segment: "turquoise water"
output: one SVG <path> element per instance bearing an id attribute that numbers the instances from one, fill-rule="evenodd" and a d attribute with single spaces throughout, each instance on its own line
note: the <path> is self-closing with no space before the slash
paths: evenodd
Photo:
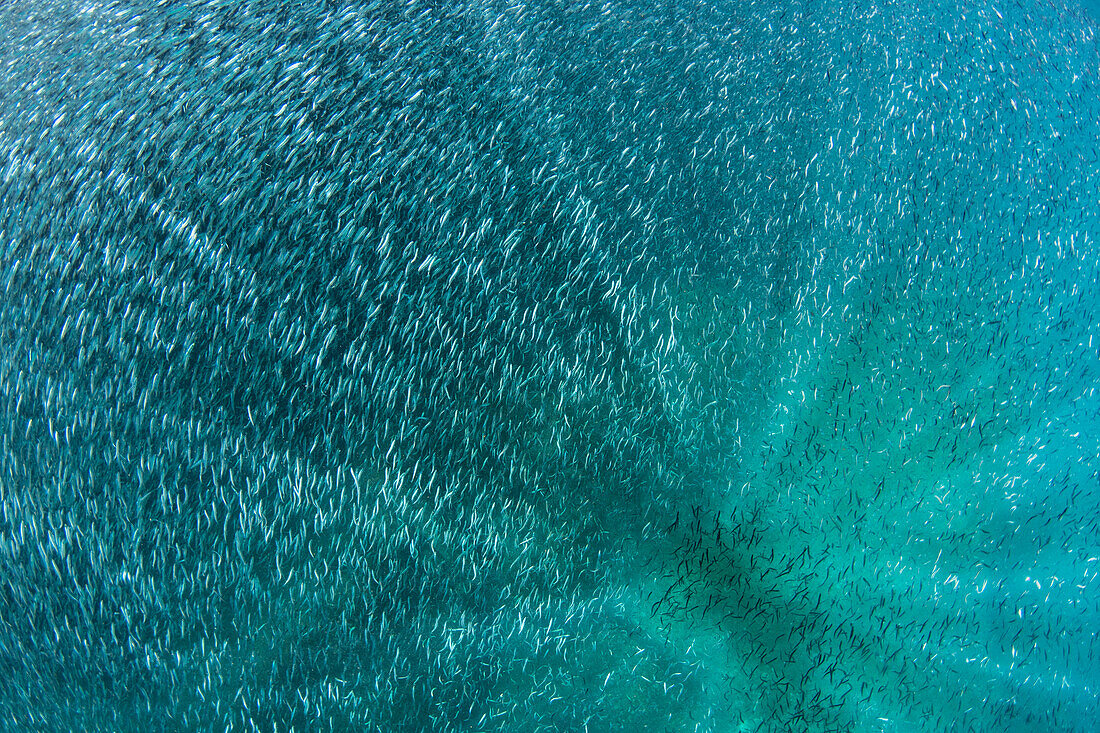
<path id="1" fill-rule="evenodd" d="M 0 9 L 0 595 L 0 726 L 3 730 L 708 731 L 1091 731 L 1100 727 L 1098 659 L 1100 297 L 1097 15 L 1091 5 L 954 3 L 257 3 L 43 2 Z"/>

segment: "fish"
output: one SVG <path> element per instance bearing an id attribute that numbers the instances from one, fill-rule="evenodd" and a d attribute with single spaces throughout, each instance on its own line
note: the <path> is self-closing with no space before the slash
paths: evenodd
<path id="1" fill-rule="evenodd" d="M 79 4 L 48 0 L 0 9 L 0 286 L 0 661 L 0 719 L 9 730 L 227 729 L 256 730 L 1092 730 L 1096 716 L 1098 450 L 1090 426 L 1097 409 L 1097 121 L 1095 24 L 1080 8 L 856 2 L 839 14 L 767 0 L 721 4 L 380 2 Z"/>

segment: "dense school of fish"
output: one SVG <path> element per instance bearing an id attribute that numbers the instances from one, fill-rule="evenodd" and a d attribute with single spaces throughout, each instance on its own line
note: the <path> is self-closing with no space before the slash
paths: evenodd
<path id="1" fill-rule="evenodd" d="M 1088 731 L 1100 726 L 1100 143 L 1097 20 L 1071 5 L 1015 2 L 555 2 L 504 0 L 41 1 L 0 10 L 0 730 L 697 731 Z"/>

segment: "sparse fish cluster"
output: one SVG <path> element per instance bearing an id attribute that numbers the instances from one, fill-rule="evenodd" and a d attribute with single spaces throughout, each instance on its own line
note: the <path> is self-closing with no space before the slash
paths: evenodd
<path id="1" fill-rule="evenodd" d="M 605 730 L 786 731 L 1095 730 L 1098 719 L 1100 448 L 1093 430 L 1100 408 L 1100 233 L 1096 19 L 1073 7 L 936 3 L 801 6 L 779 3 L 146 2 L 46 2 L 0 9 L 0 669 L 0 730 Z"/>

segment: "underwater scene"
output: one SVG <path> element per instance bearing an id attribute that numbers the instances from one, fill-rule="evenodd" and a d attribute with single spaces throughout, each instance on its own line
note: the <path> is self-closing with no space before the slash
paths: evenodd
<path id="1" fill-rule="evenodd" d="M 0 731 L 726 732 L 1099 731 L 1100 714 L 1100 3 L 1054 0 L 35 0 L 0 7 Z"/>

